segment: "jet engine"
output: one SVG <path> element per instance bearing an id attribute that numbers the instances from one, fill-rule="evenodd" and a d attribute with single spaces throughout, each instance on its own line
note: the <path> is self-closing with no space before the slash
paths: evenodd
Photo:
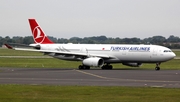
<path id="1" fill-rule="evenodd" d="M 124 65 L 134 67 L 138 67 L 142 65 L 142 63 L 121 63 Z"/>
<path id="2" fill-rule="evenodd" d="M 30 44 L 29 46 L 33 47 L 35 49 L 40 50 L 41 48 L 41 46 L 37 44 Z"/>
<path id="3" fill-rule="evenodd" d="M 100 58 L 96 57 L 89 57 L 91 58 L 87 58 L 82 61 L 83 65 L 96 67 L 100 67 L 104 65 L 104 60 Z"/>
<path id="4" fill-rule="evenodd" d="M 29 46 L 33 47 L 34 49 L 41 50 L 54 50 L 56 48 L 50 44 L 30 44 Z"/>

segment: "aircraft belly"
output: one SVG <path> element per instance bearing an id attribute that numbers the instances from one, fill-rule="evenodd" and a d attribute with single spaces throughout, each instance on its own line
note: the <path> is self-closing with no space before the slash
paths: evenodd
<path id="1" fill-rule="evenodd" d="M 152 56 L 151 59 L 152 62 L 164 62 L 168 60 L 170 60 L 170 59 L 163 56 Z"/>
<path id="2" fill-rule="evenodd" d="M 64 60 L 75 61 L 81 61 L 81 59 L 73 55 L 57 55 L 52 57 L 60 59 Z"/>
<path id="3" fill-rule="evenodd" d="M 129 53 L 119 55 L 118 58 L 119 60 L 129 62 L 127 61 L 132 62 L 148 62 L 152 59 L 150 59 L 150 54 L 149 54 L 145 52 L 127 52 Z"/>
<path id="4" fill-rule="evenodd" d="M 121 63 L 122 61 L 118 59 L 105 59 L 104 62 L 107 63 Z"/>

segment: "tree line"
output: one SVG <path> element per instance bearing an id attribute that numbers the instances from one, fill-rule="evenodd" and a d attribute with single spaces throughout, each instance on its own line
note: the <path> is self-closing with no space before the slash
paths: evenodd
<path id="1" fill-rule="evenodd" d="M 134 37 L 135 38 L 118 38 L 120 37 L 112 38 L 111 37 L 107 38 L 106 36 L 99 36 L 87 37 L 81 38 L 77 37 L 73 37 L 69 39 L 63 38 L 57 38 L 50 36 L 48 36 L 50 40 L 51 40 L 56 43 L 74 43 L 79 44 L 77 43 L 84 44 L 153 44 L 165 46 L 172 49 L 179 49 L 180 47 L 180 38 L 172 35 L 167 38 L 166 38 L 162 36 L 155 36 L 142 39 Z M 0 44 L 1 46 L 6 43 L 12 43 L 23 44 L 27 45 L 33 43 L 34 43 L 33 37 L 31 36 L 22 37 L 18 36 L 12 37 L 12 38 L 8 36 L 4 37 L 4 38 L 0 36 Z"/>

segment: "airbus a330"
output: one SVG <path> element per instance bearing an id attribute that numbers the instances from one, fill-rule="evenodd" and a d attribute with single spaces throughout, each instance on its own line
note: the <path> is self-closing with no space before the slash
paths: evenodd
<path id="1" fill-rule="evenodd" d="M 29 22 L 32 33 L 34 40 L 34 42 L 36 43 L 28 45 L 33 48 L 35 49 L 18 48 L 14 48 L 6 44 L 7 47 L 12 49 L 19 50 L 30 51 L 34 51 L 41 52 L 52 57 L 64 60 L 77 61 L 82 61 L 82 65 L 77 66 L 80 69 L 90 69 L 90 67 L 98 67 L 104 69 L 113 69 L 113 67 L 110 63 L 121 63 L 124 65 L 135 67 L 138 67 L 142 65 L 142 63 L 156 63 L 155 70 L 160 70 L 160 63 L 168 61 L 172 59 L 176 56 L 169 48 L 163 46 L 155 45 L 148 45 L 120 44 L 57 44 L 51 41 L 46 35 L 38 24 L 35 19 L 29 19 Z"/>

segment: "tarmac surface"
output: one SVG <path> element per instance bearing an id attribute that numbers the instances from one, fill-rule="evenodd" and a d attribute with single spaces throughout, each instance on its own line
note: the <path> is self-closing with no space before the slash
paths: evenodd
<path id="1" fill-rule="evenodd" d="M 67 85 L 98 86 L 127 86 L 156 87 L 180 88 L 180 70 L 162 70 L 158 71 L 152 70 L 123 70 L 98 70 L 94 69 L 88 70 L 66 69 L 61 69 L 43 68 L 39 69 L 35 68 L 0 68 L 0 84 L 19 84 L 40 85 Z"/>

